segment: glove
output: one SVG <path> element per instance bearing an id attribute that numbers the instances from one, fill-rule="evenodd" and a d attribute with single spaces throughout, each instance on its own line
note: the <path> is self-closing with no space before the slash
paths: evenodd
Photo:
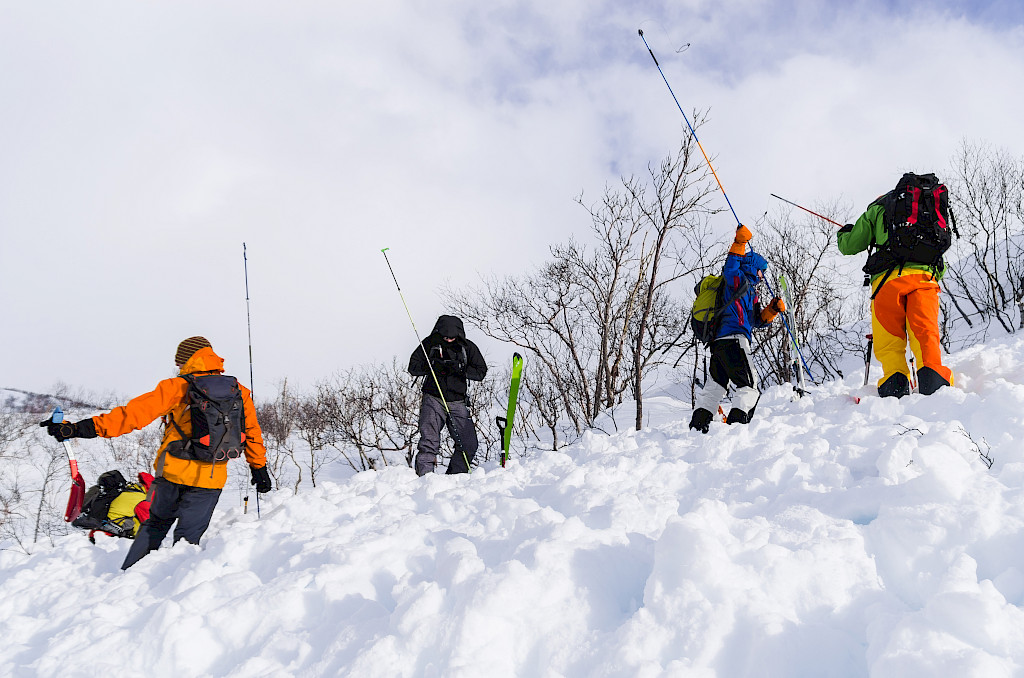
<path id="1" fill-rule="evenodd" d="M 850 233 L 854 229 L 854 225 L 852 224 L 846 224 L 840 228 L 838 232 L 839 234 L 846 233 Z"/>
<path id="2" fill-rule="evenodd" d="M 785 312 L 786 308 L 785 302 L 780 297 L 774 297 L 768 306 L 761 311 L 761 318 L 763 322 L 768 323 L 772 322 L 778 314 Z"/>
<path id="3" fill-rule="evenodd" d="M 741 224 L 737 227 L 734 239 L 734 243 L 730 248 L 729 252 L 743 257 L 746 253 L 746 243 L 753 237 L 751 231 L 745 226 Z"/>
<path id="4" fill-rule="evenodd" d="M 260 467 L 254 467 L 250 466 L 251 476 L 250 484 L 255 486 L 256 491 L 261 494 L 269 492 L 272 488 L 272 484 L 270 476 L 266 466 Z"/>
<path id="5" fill-rule="evenodd" d="M 449 374 L 460 376 L 464 375 L 466 367 L 465 363 L 458 357 L 448 360 L 448 368 Z"/>
<path id="6" fill-rule="evenodd" d="M 49 419 L 40 422 L 39 426 L 47 428 L 47 433 L 59 442 L 74 438 L 93 438 L 97 437 L 95 425 L 91 417 L 90 418 L 74 423 L 67 421 L 56 423 Z"/>
<path id="7" fill-rule="evenodd" d="M 459 352 L 446 347 L 443 351 L 440 347 L 435 347 L 431 352 L 431 364 L 436 374 L 440 376 L 447 375 L 460 375 L 464 373 L 465 369 L 465 365 L 461 359 L 462 357 Z M 443 355 L 448 357 L 441 357 Z"/>

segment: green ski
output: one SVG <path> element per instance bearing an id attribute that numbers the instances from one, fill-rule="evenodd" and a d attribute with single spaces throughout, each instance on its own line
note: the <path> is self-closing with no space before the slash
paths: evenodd
<path id="1" fill-rule="evenodd" d="M 785 314 L 790 328 L 788 346 L 792 346 L 795 354 L 799 354 L 799 345 L 796 338 L 796 326 L 793 311 L 793 306 L 792 297 L 785 278 L 781 273 L 779 279 L 780 294 L 786 306 L 786 310 Z M 800 361 L 792 353 L 791 355 L 793 368 L 797 378 L 797 391 L 801 396 L 806 392 L 804 374 Z"/>
<path id="2" fill-rule="evenodd" d="M 504 467 L 509 456 L 511 437 L 523 364 L 523 357 L 515 352 L 512 359 L 512 367 L 508 405 L 505 417 L 497 416 L 496 420 L 502 443 L 501 466 Z"/>

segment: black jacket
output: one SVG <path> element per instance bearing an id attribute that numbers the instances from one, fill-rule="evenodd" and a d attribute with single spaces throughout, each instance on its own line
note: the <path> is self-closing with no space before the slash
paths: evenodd
<path id="1" fill-rule="evenodd" d="M 481 381 L 486 375 L 487 365 L 478 347 L 466 338 L 463 322 L 457 316 L 443 315 L 438 318 L 430 335 L 424 339 L 422 348 L 418 345 L 410 357 L 408 370 L 412 376 L 425 376 L 422 389 L 425 394 L 438 396 L 438 389 L 430 372 L 424 350 L 430 357 L 430 361 L 441 387 L 441 393 L 447 402 L 465 401 L 467 389 L 467 380 Z M 447 342 L 443 337 L 455 337 L 455 341 Z"/>

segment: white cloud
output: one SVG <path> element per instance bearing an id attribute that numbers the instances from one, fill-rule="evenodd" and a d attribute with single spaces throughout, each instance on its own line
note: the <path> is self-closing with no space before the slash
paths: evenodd
<path id="1" fill-rule="evenodd" d="M 930 20 L 878 3 L 854 3 L 837 12 L 824 3 L 768 1 L 753 3 L 495 3 L 393 1 L 372 3 L 186 3 L 124 6 L 113 3 L 0 4 L 0 206 L 0 292 L 4 315 L 0 385 L 43 390 L 56 380 L 135 393 L 162 377 L 178 340 L 193 334 L 207 334 L 237 375 L 246 373 L 246 334 L 241 242 L 248 242 L 257 394 L 285 375 L 306 384 L 343 366 L 409 353 L 415 341 L 379 249 L 386 246 L 421 331 L 443 310 L 435 292 L 441 282 L 470 283 L 480 274 L 513 272 L 541 262 L 550 244 L 587 229 L 586 214 L 572 202 L 578 192 L 594 198 L 621 173 L 637 173 L 676 147 L 685 126 L 635 31 L 641 24 L 685 110 L 711 108 L 711 120 L 699 133 L 742 219 L 753 222 L 767 207 L 769 191 L 808 203 L 843 195 L 856 210 L 891 185 L 901 169 L 943 168 L 962 138 L 981 138 L 1020 154 L 1024 141 L 1016 123 L 1024 65 L 1020 25 L 993 25 L 988 4 L 960 20 L 952 3 Z"/>

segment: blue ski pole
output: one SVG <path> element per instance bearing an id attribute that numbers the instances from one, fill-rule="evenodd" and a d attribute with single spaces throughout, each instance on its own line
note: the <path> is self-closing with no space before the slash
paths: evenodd
<path id="1" fill-rule="evenodd" d="M 638 33 L 648 50 L 671 95 L 684 119 L 687 125 L 722 193 L 735 219 L 738 227 L 742 225 L 732 204 L 696 133 L 666 77 L 644 36 L 642 29 L 638 29 Z M 812 383 L 816 384 L 798 345 L 797 352 Z M 783 323 L 795 344 L 797 343 L 792 329 L 783 315 Z M 765 278 L 770 294 L 777 296 L 770 282 Z M 755 251 L 751 246 L 751 252 Z"/>

